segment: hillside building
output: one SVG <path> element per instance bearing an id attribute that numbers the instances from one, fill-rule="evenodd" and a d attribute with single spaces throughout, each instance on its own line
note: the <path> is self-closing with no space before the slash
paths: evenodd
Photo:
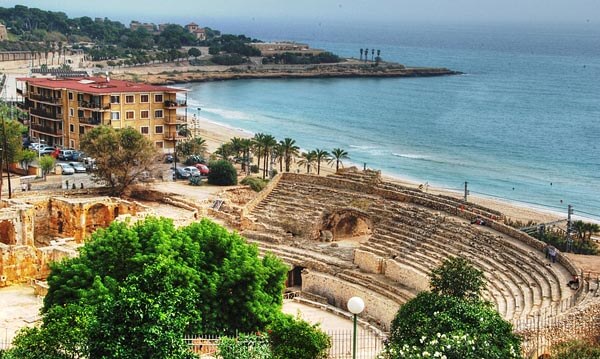
<path id="1" fill-rule="evenodd" d="M 116 128 L 132 127 L 140 132 L 165 153 L 173 150 L 177 140 L 184 138 L 178 134 L 181 127 L 186 125 L 186 116 L 177 113 L 179 109 L 186 109 L 187 94 L 185 99 L 177 99 L 178 94 L 185 94 L 185 90 L 99 77 L 78 78 L 17 78 L 17 94 L 23 97 L 23 109 L 27 111 L 31 137 L 43 140 L 48 144 L 61 147 L 79 149 L 82 137 L 96 126 L 107 125 Z"/>
<path id="2" fill-rule="evenodd" d="M 192 23 L 185 25 L 186 30 L 191 33 L 195 36 L 197 40 L 202 41 L 206 40 L 206 34 L 205 29 L 200 27 L 196 24 L 192 22 Z"/>

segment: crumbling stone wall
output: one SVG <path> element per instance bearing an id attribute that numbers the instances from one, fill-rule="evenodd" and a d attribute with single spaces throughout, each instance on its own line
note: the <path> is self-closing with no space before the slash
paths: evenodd
<path id="1" fill-rule="evenodd" d="M 399 304 L 394 301 L 372 292 L 364 292 L 361 288 L 334 276 L 309 270 L 305 270 L 302 275 L 302 291 L 318 295 L 327 298 L 328 303 L 339 308 L 347 310 L 347 301 L 354 296 L 359 296 L 365 301 L 365 309 L 361 316 L 375 321 L 383 330 L 389 330 L 389 325 L 395 316 L 400 306 Z"/>
<path id="2" fill-rule="evenodd" d="M 31 279 L 45 279 L 49 273 L 49 263 L 77 255 L 76 248 L 86 237 L 99 228 L 108 226 L 114 219 L 122 215 L 135 215 L 142 210 L 137 204 L 123 200 L 107 197 L 73 198 L 57 197 L 26 198 L 27 203 L 14 201 L 0 203 L 0 287 L 18 283 L 26 282 Z M 76 244 L 66 242 L 60 239 L 71 238 Z"/>

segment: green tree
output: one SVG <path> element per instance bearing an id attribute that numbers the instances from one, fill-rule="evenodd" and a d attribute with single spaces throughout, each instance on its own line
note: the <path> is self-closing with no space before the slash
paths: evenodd
<path id="1" fill-rule="evenodd" d="M 42 170 L 42 174 L 45 179 L 46 175 L 54 168 L 56 162 L 55 158 L 49 155 L 45 155 L 40 158 L 39 163 L 40 167 Z"/>
<path id="2" fill-rule="evenodd" d="M 308 173 L 312 172 L 311 171 L 311 167 L 315 164 L 317 156 L 315 152 L 316 151 L 311 151 L 307 152 L 303 152 L 300 157 L 302 158 L 298 161 L 298 165 L 306 167 Z"/>
<path id="3" fill-rule="evenodd" d="M 391 324 L 390 339 L 383 356 L 384 359 L 407 358 L 422 358 L 425 352 L 449 359 L 464 359 L 489 358 L 493 359 L 520 358 L 520 338 L 514 334 L 510 323 L 502 319 L 489 302 L 482 301 L 476 294 L 482 290 L 483 282 L 480 278 L 481 274 L 466 261 L 457 258 L 446 260 L 432 272 L 430 280 L 433 291 L 420 293 L 400 308 Z M 471 284 L 466 287 L 456 291 L 448 287 L 459 283 L 459 278 L 451 278 L 458 275 Z"/>
<path id="4" fill-rule="evenodd" d="M 441 295 L 447 295 L 463 299 L 478 299 L 485 284 L 484 276 L 482 271 L 474 267 L 467 259 L 460 257 L 453 257 L 445 259 L 439 267 L 433 269 L 430 275 L 430 286 L 433 293 Z"/>
<path id="5" fill-rule="evenodd" d="M 320 175 L 320 170 L 322 160 L 323 161 L 329 161 L 330 157 L 329 153 L 327 151 L 320 149 L 317 148 L 314 152 L 315 153 L 315 157 L 317 164 L 317 174 Z"/>
<path id="6" fill-rule="evenodd" d="M 99 126 L 85 134 L 81 142 L 81 147 L 84 152 L 95 155 L 97 169 L 93 173 L 93 181 L 108 184 L 113 195 L 121 195 L 130 185 L 143 176 L 145 172 L 152 169 L 156 162 L 157 152 L 153 144 L 140 133 L 132 128 L 115 129 L 109 126 Z"/>
<path id="7" fill-rule="evenodd" d="M 342 161 L 349 158 L 348 156 L 348 152 L 340 148 L 334 148 L 331 153 L 331 157 L 329 161 L 330 164 L 334 162 L 335 162 L 336 166 L 336 174 L 339 170 L 339 166 L 341 163 L 343 167 L 343 165 Z"/>
<path id="8" fill-rule="evenodd" d="M 233 165 L 229 161 L 225 160 L 220 160 L 209 163 L 210 170 L 207 180 L 209 184 L 220 185 L 220 186 L 237 185 L 237 172 Z"/>
<path id="9" fill-rule="evenodd" d="M 285 171 L 289 173 L 292 160 L 298 155 L 300 148 L 296 144 L 296 140 L 289 138 L 284 138 L 279 144 L 283 152 L 283 157 L 285 164 Z"/>
<path id="10" fill-rule="evenodd" d="M 49 289 L 44 301 L 43 322 L 41 328 L 25 331 L 15 343 L 14 353 L 25 353 L 39 338 L 45 338 L 34 358 L 73 358 L 77 357 L 100 358 L 192 358 L 181 341 L 184 334 L 210 333 L 223 335 L 264 330 L 281 309 L 284 280 L 287 269 L 280 260 L 270 255 L 260 258 L 256 246 L 247 244 L 243 238 L 205 219 L 183 228 L 175 228 L 172 221 L 165 219 L 149 218 L 133 225 L 114 221 L 108 228 L 96 230 L 81 249 L 80 256 L 52 264 L 48 279 Z M 65 333 L 53 335 L 57 330 Z M 59 352 L 63 356 L 52 356 Z"/>
<path id="11" fill-rule="evenodd" d="M 198 48 L 194 47 L 190 48 L 187 53 L 188 55 L 189 56 L 194 57 L 194 59 L 196 59 L 201 56 L 201 52 Z"/>
<path id="12" fill-rule="evenodd" d="M 36 159 L 37 155 L 35 151 L 28 149 L 21 151 L 20 156 L 19 154 L 18 160 L 23 168 L 27 171 L 29 167 L 32 162 Z"/>
<path id="13" fill-rule="evenodd" d="M 207 149 L 207 145 L 205 140 L 199 137 L 197 137 L 185 141 L 181 141 L 177 144 L 176 149 L 177 156 L 184 158 L 195 155 L 200 156 L 205 156 Z"/>
<path id="14" fill-rule="evenodd" d="M 327 358 L 327 351 L 331 344 L 331 340 L 327 334 L 321 331 L 318 324 L 312 325 L 301 319 L 284 314 L 280 314 L 276 318 L 268 327 L 269 337 L 274 359 L 285 359 L 289 358 L 300 359 L 322 359 Z"/>

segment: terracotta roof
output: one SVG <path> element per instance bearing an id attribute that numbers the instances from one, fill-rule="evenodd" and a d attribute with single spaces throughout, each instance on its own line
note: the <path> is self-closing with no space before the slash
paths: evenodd
<path id="1" fill-rule="evenodd" d="M 107 79 L 102 77 L 82 77 L 78 78 L 17 78 L 18 81 L 26 82 L 33 85 L 53 89 L 67 89 L 87 93 L 101 94 L 120 93 L 158 92 L 183 92 L 186 90 L 169 87 L 152 85 L 144 83 L 140 83 L 121 80 L 113 80 L 107 81 Z"/>
<path id="2" fill-rule="evenodd" d="M 185 26 L 197 26 L 199 25 L 193 22 L 190 23 Z"/>

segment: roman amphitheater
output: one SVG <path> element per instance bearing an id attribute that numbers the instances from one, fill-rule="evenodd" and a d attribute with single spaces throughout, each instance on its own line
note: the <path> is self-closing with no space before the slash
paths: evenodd
<path id="1" fill-rule="evenodd" d="M 385 332 L 399 307 L 419 292 L 428 289 L 428 273 L 448 256 L 463 256 L 484 272 L 487 282 L 485 296 L 524 338 L 524 351 L 528 357 L 537 356 L 554 343 L 567 339 L 598 336 L 600 332 L 600 296 L 597 278 L 592 280 L 567 257 L 559 254 L 557 263 L 551 265 L 543 254 L 543 243 L 505 224 L 502 213 L 450 197 L 425 193 L 419 190 L 383 181 L 379 172 L 348 169 L 326 177 L 322 176 L 286 173 L 276 176 L 262 192 L 256 194 L 243 187 L 232 188 L 204 200 L 194 199 L 184 193 L 164 193 L 158 189 L 142 188 L 133 192 L 131 201 L 106 197 L 98 193 L 60 193 L 49 196 L 28 194 L 0 202 L 0 287 L 25 282 L 34 283 L 42 295 L 49 262 L 63 257 L 76 255 L 76 249 L 90 233 L 114 220 L 164 214 L 164 206 L 171 208 L 177 223 L 184 224 L 202 216 L 209 216 L 241 234 L 259 247 L 261 253 L 271 252 L 289 264 L 287 284 L 290 291 L 298 292 L 306 302 L 343 311 L 350 296 L 361 296 L 367 306 L 361 318 L 373 327 Z M 565 285 L 575 275 L 580 276 L 582 284 L 576 291 Z M 477 217 L 485 220 L 484 226 L 471 223 Z"/>

